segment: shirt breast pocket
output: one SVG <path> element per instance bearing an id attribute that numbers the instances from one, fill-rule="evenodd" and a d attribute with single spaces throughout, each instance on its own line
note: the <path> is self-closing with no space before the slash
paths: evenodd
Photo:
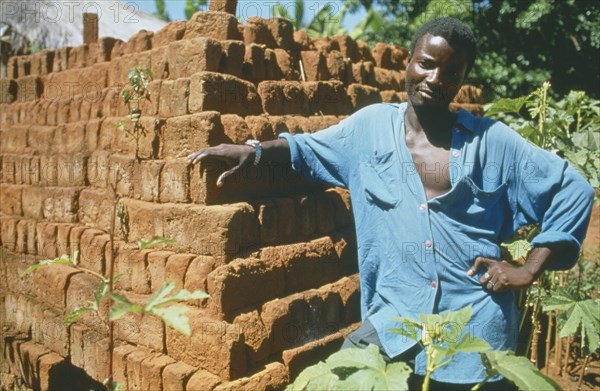
<path id="1" fill-rule="evenodd" d="M 369 203 L 377 206 L 383 209 L 390 209 L 396 206 L 401 200 L 401 192 L 396 173 L 398 172 L 397 159 L 393 151 L 388 153 L 377 156 L 373 156 L 370 160 L 359 163 L 359 173 L 366 199 Z"/>

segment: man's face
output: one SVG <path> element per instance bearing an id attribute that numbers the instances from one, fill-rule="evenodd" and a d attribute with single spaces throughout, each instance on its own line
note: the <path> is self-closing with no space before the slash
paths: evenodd
<path id="1" fill-rule="evenodd" d="M 406 71 L 406 85 L 408 98 L 415 108 L 447 108 L 459 90 L 464 79 L 468 63 L 464 52 L 455 50 L 443 37 L 426 34 L 417 41 Z"/>

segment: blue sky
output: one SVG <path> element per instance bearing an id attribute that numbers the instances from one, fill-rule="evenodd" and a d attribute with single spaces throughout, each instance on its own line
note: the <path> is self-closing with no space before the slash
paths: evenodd
<path id="1" fill-rule="evenodd" d="M 259 16 L 267 18 L 271 16 L 272 8 L 277 1 L 275 0 L 264 0 L 260 1 L 248 0 L 238 0 L 238 16 L 242 17 L 242 21 L 251 16 Z M 305 21 L 311 19 L 321 7 L 328 3 L 332 4 L 334 9 L 333 12 L 340 9 L 343 4 L 342 0 L 305 0 Z M 167 11 L 172 20 L 178 20 L 185 19 L 184 10 L 186 0 L 165 0 Z M 135 3 L 145 12 L 151 13 L 156 11 L 156 5 L 154 0 L 126 0 L 127 3 Z M 366 13 L 362 10 L 354 14 L 347 14 L 344 21 L 345 28 L 349 30 L 357 24 L 364 15 Z M 294 0 L 281 0 L 280 2 L 287 7 L 293 12 Z"/>

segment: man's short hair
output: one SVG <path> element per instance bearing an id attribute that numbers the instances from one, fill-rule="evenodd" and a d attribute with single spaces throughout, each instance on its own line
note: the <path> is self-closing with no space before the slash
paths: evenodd
<path id="1" fill-rule="evenodd" d="M 417 30 L 412 39 L 410 47 L 410 54 L 414 53 L 415 46 L 419 39 L 425 35 L 430 34 L 434 36 L 441 36 L 454 48 L 462 51 L 466 54 L 468 62 L 466 72 L 467 75 L 472 67 L 476 57 L 477 47 L 475 37 L 471 29 L 464 23 L 457 19 L 449 17 L 443 17 L 430 20 L 424 24 Z"/>

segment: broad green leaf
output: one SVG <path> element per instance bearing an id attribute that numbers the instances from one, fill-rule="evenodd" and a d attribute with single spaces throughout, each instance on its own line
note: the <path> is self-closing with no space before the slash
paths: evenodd
<path id="1" fill-rule="evenodd" d="M 471 336 L 470 333 L 466 333 L 458 344 L 456 345 L 455 350 L 463 352 L 482 352 L 491 350 L 491 346 L 484 340 L 477 337 Z"/>
<path id="2" fill-rule="evenodd" d="M 471 306 L 467 306 L 457 311 L 447 311 L 441 314 L 441 322 L 443 327 L 449 324 L 454 325 L 458 325 L 461 329 L 468 323 L 471 318 L 472 314 L 472 310 Z"/>
<path id="3" fill-rule="evenodd" d="M 513 261 L 516 261 L 523 257 L 526 257 L 530 250 L 531 250 L 531 246 L 529 241 L 524 239 L 520 239 L 509 243 L 502 243 L 502 247 L 509 253 Z"/>
<path id="4" fill-rule="evenodd" d="M 188 317 L 184 315 L 189 309 L 183 306 L 173 305 L 166 307 L 156 307 L 152 308 L 149 312 L 159 317 L 163 320 L 165 324 L 171 327 L 177 331 L 187 336 L 191 336 L 191 330 L 189 325 L 189 321 Z"/>
<path id="5" fill-rule="evenodd" d="M 109 319 L 112 321 L 119 319 L 128 313 L 142 314 L 145 310 L 139 305 L 135 304 L 127 304 L 113 305 L 110 312 Z"/>
<path id="6" fill-rule="evenodd" d="M 196 290 L 198 291 L 191 292 L 185 289 L 183 289 L 176 292 L 172 295 L 164 299 L 156 305 L 163 305 L 167 303 L 173 302 L 177 302 L 191 300 L 195 300 L 207 298 L 210 296 L 208 294 L 202 291 Z"/>
<path id="7" fill-rule="evenodd" d="M 68 327 L 75 322 L 80 317 L 88 313 L 95 311 L 97 309 L 95 309 L 91 307 L 79 307 L 65 315 L 65 323 L 66 327 Z"/>
<path id="8" fill-rule="evenodd" d="M 331 370 L 329 366 L 322 362 L 320 362 L 315 365 L 308 367 L 301 372 L 293 383 L 287 386 L 286 391 L 300 391 L 312 389 L 317 390 L 336 390 L 338 385 L 339 379 Z"/>
<path id="9" fill-rule="evenodd" d="M 62 265 L 75 266 L 75 264 L 72 260 L 68 255 L 62 255 L 61 257 L 50 259 L 43 260 L 35 264 L 31 265 L 22 272 L 21 276 L 28 274 L 42 267 L 61 264 Z"/>
<path id="10" fill-rule="evenodd" d="M 108 290 L 108 284 L 103 280 L 101 280 L 100 284 L 96 290 L 94 291 L 95 307 L 96 311 L 99 308 L 100 304 L 100 302 L 104 296 L 105 295 L 107 294 Z"/>
<path id="11" fill-rule="evenodd" d="M 398 318 L 394 318 L 393 320 L 403 324 L 404 327 L 389 329 L 390 332 L 402 335 L 410 339 L 417 341 L 419 340 L 418 331 L 422 329 L 422 325 L 410 318 L 406 317 L 402 317 Z"/>
<path id="12" fill-rule="evenodd" d="M 165 299 L 170 292 L 175 288 L 175 284 L 171 281 L 172 282 L 165 283 L 154 293 L 147 303 L 145 307 L 146 311 L 150 311 L 153 307 L 162 304 Z"/>
<path id="13" fill-rule="evenodd" d="M 359 348 L 343 349 L 331 355 L 325 362 L 333 367 L 354 367 L 358 368 L 367 367 L 378 370 L 385 370 L 386 364 L 381 355 L 377 346 L 373 345 L 369 345 L 364 349 Z"/>
<path id="14" fill-rule="evenodd" d="M 138 243 L 138 247 L 141 251 L 142 250 L 149 248 L 154 247 L 158 245 L 163 244 L 173 243 L 174 241 L 173 239 L 156 236 L 155 236 L 150 239 L 141 239 Z"/>
<path id="15" fill-rule="evenodd" d="M 572 306 L 566 313 L 567 318 L 559 333 L 559 337 L 566 337 L 575 335 L 580 328 L 581 334 L 582 354 L 593 353 L 599 346 L 599 339 L 598 335 L 600 331 L 600 299 L 589 299 L 587 300 L 574 302 Z"/>
<path id="16" fill-rule="evenodd" d="M 485 115 L 489 117 L 493 117 L 498 114 L 503 113 L 512 113 L 519 114 L 526 102 L 530 99 L 530 95 L 512 99 L 510 98 L 501 99 L 496 101 L 491 104 L 485 106 Z"/>
<path id="17" fill-rule="evenodd" d="M 118 382 L 114 381 L 112 381 L 110 387 L 110 391 L 120 391 L 122 388 L 122 384 Z"/>
<path id="18" fill-rule="evenodd" d="M 561 390 L 560 386 L 551 379 L 545 376 L 525 357 L 515 356 L 511 351 L 491 351 L 480 354 L 487 359 L 492 369 L 514 383 L 521 390 Z"/>

